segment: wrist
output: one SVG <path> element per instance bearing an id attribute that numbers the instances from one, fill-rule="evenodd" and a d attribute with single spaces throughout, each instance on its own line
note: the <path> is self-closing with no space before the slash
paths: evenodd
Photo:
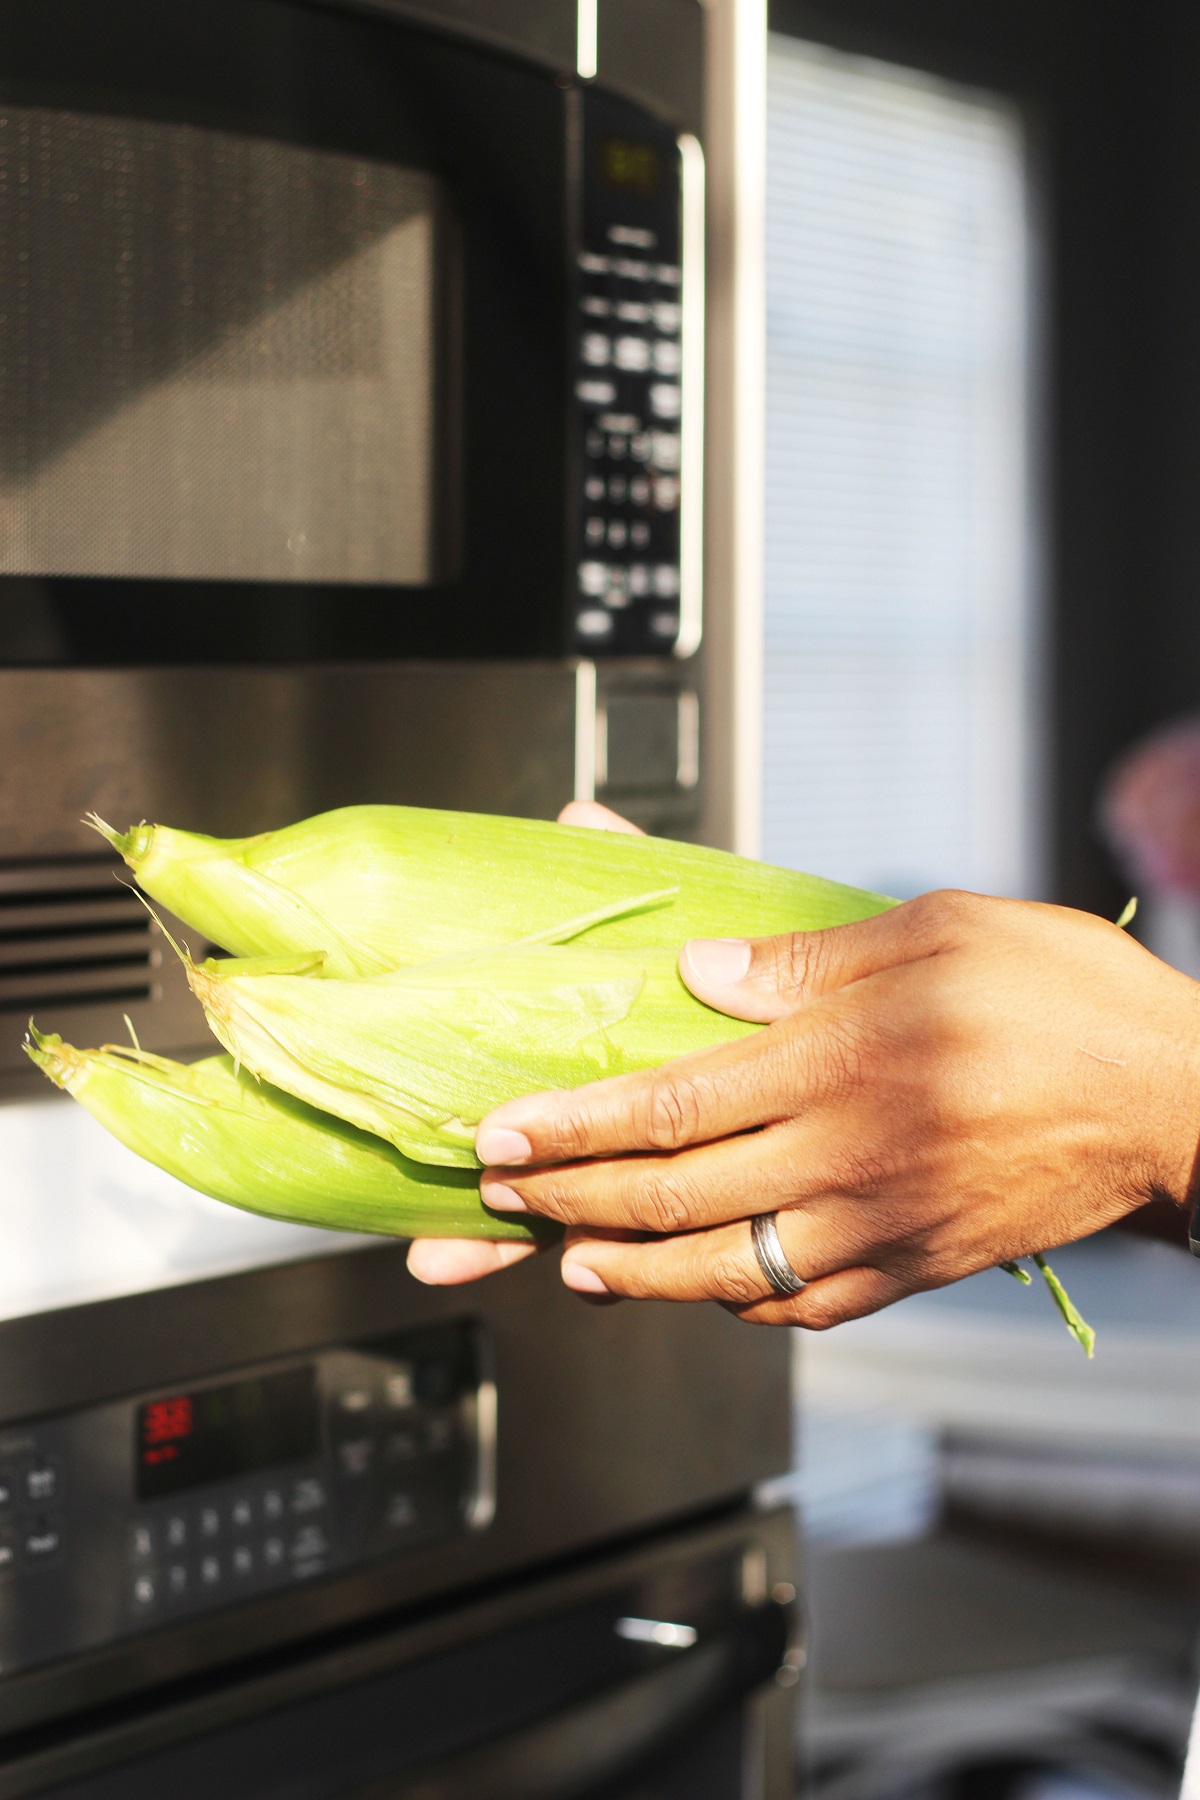
<path id="1" fill-rule="evenodd" d="M 1173 970 L 1176 1006 L 1173 1016 L 1160 1022 L 1153 1062 L 1157 1102 L 1147 1106 L 1147 1116 L 1153 1127 L 1154 1144 L 1148 1146 L 1151 1177 L 1146 1199 L 1167 1198 L 1181 1208 L 1191 1208 L 1196 1196 L 1197 1177 L 1200 1172 L 1200 984 Z"/>

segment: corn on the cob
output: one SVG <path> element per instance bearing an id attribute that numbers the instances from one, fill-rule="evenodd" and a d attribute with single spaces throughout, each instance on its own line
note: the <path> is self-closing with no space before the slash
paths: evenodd
<path id="1" fill-rule="evenodd" d="M 641 1068 L 746 1035 L 761 1028 L 716 1012 L 694 999 L 678 978 L 674 950 L 603 948 L 583 944 L 514 947 L 466 954 L 364 980 L 313 980 L 308 973 L 280 973 L 272 962 L 188 965 L 188 977 L 220 1042 L 255 1074 L 320 1108 L 379 1135 L 415 1159 L 465 1168 L 475 1167 L 473 1128 L 498 1103 L 538 1089 L 569 1086 Z"/>
<path id="2" fill-rule="evenodd" d="M 214 944 L 240 957 L 321 951 L 327 977 L 358 977 L 544 933 L 564 919 L 601 910 L 609 916 L 592 931 L 592 942 L 616 945 L 678 944 L 690 936 L 758 936 L 843 923 L 882 911 L 893 903 L 873 894 L 691 844 L 597 832 L 539 821 L 403 807 L 361 806 L 328 813 L 258 837 L 227 841 L 148 824 L 121 835 L 98 820 L 92 821 L 125 859 L 144 891 Z M 673 902 L 656 910 L 622 909 L 622 901 L 666 889 L 677 889 Z"/>
<path id="3" fill-rule="evenodd" d="M 25 1047 L 32 1060 L 126 1146 L 195 1189 L 244 1209 L 291 1222 L 384 1235 L 529 1239 L 528 1225 L 487 1212 L 480 1200 L 476 1178 L 463 1172 L 411 1162 L 388 1144 L 252 1078 L 223 1055 L 187 1066 L 132 1048 L 80 1050 L 34 1028 Z"/>

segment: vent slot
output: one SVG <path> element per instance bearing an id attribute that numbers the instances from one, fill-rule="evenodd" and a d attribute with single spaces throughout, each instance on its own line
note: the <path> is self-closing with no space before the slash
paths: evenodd
<path id="1" fill-rule="evenodd" d="M 162 962 L 158 930 L 136 895 L 116 878 L 124 872 L 120 859 L 103 855 L 59 861 L 0 862 L 0 1014 L 29 1014 L 40 1008 L 146 1002 L 157 998 L 157 972 Z"/>

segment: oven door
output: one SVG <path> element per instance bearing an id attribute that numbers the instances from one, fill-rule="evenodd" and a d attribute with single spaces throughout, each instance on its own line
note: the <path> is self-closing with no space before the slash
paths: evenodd
<path id="1" fill-rule="evenodd" d="M 205 1800 L 224 1792 L 248 1800 L 607 1800 L 790 1800 L 794 1791 L 791 1698 L 802 1655 L 795 1632 L 791 1515 L 785 1512 L 674 1534 L 651 1545 L 415 1623 L 377 1625 L 371 1633 L 311 1646 L 289 1661 L 245 1666 L 219 1687 L 168 1694 L 153 1707 L 57 1730 L 52 1743 L 14 1745 L 0 1768 L 0 1795 L 45 1794 L 48 1800 Z"/>
<path id="2" fill-rule="evenodd" d="M 0 632 L 0 662 L 127 665 L 562 653 L 566 598 L 570 120 L 574 99 L 545 69 L 396 18 L 279 0 L 212 0 L 163 6 L 160 0 L 0 0 Z"/>

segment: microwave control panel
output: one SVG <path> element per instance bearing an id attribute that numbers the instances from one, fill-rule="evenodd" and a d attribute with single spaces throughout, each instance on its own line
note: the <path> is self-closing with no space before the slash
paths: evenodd
<path id="1" fill-rule="evenodd" d="M 493 1509 L 495 1389 L 485 1372 L 484 1346 L 476 1327 L 431 1327 L 271 1365 L 228 1372 L 206 1381 L 0 1430 L 0 1679 L 30 1667 L 292 1587 L 378 1558 L 416 1551 L 489 1523 Z"/>
<path id="2" fill-rule="evenodd" d="M 638 109 L 596 89 L 582 94 L 582 229 L 577 261 L 574 387 L 580 476 L 573 606 L 575 647 L 585 653 L 652 655 L 695 649 L 684 614 L 700 569 L 689 567 L 688 544 L 697 530 L 687 513 L 700 499 L 687 485 L 703 479 L 689 467 L 700 430 L 699 397 L 685 367 L 685 353 L 702 329 L 702 293 L 695 293 L 684 243 L 685 157 L 673 132 Z"/>

